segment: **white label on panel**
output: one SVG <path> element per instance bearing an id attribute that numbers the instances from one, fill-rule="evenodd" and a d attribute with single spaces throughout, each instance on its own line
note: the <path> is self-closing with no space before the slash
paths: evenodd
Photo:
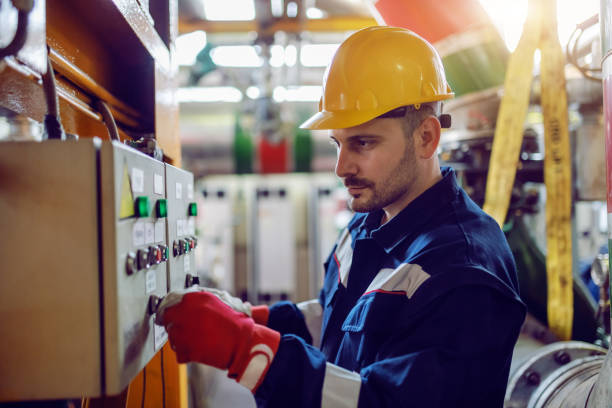
<path id="1" fill-rule="evenodd" d="M 180 183 L 176 183 L 175 190 L 175 198 L 178 200 L 182 199 L 182 184 Z"/>
<path id="2" fill-rule="evenodd" d="M 164 191 L 164 185 L 163 176 L 159 175 L 160 174 L 155 174 L 154 177 L 154 190 L 155 194 L 162 195 L 163 195 Z"/>
<path id="3" fill-rule="evenodd" d="M 195 235 L 195 222 L 193 218 L 190 218 L 188 221 L 188 234 L 191 235 Z"/>
<path id="4" fill-rule="evenodd" d="M 184 259 L 184 272 L 186 273 L 190 271 L 190 258 L 189 256 L 185 256 Z"/>
<path id="5" fill-rule="evenodd" d="M 156 273 L 154 269 L 149 269 L 146 273 L 145 279 L 146 287 L 146 294 L 148 294 L 156 290 Z"/>
<path id="6" fill-rule="evenodd" d="M 164 327 L 156 324 L 154 324 L 154 343 L 155 351 L 156 351 L 163 346 L 163 345 L 166 341 L 168 337 L 167 333 Z"/>
<path id="7" fill-rule="evenodd" d="M 187 198 L 190 200 L 194 199 L 193 198 L 193 186 L 190 182 L 187 186 Z"/>
<path id="8" fill-rule="evenodd" d="M 155 223 L 155 242 L 160 242 L 165 240 L 165 226 L 164 221 L 160 220 Z"/>
<path id="9" fill-rule="evenodd" d="M 176 221 L 177 231 L 177 236 L 182 236 L 183 234 L 183 220 L 178 220 Z"/>
<path id="10" fill-rule="evenodd" d="M 139 246 L 144 245 L 145 241 L 145 228 L 143 223 L 135 223 L 133 226 L 133 246 Z"/>
<path id="11" fill-rule="evenodd" d="M 131 185 L 134 193 L 135 192 L 143 192 L 144 190 L 144 173 L 141 169 L 137 168 L 133 168 L 132 171 L 132 176 Z"/>
<path id="12" fill-rule="evenodd" d="M 144 224 L 145 226 L 145 243 L 148 244 L 155 242 L 155 228 L 153 223 L 149 222 L 148 222 Z"/>

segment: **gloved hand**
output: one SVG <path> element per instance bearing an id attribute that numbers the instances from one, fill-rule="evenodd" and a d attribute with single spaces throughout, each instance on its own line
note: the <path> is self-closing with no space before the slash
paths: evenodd
<path id="1" fill-rule="evenodd" d="M 259 324 L 266 325 L 269 317 L 269 309 L 267 305 L 253 306 L 248 302 L 243 302 L 240 298 L 232 296 L 231 294 L 226 291 L 214 288 L 210 288 L 198 286 L 193 286 L 189 288 L 173 292 L 174 293 L 172 302 L 179 303 L 184 294 L 192 292 L 206 291 L 215 295 L 223 302 L 236 311 L 243 313 L 253 318 L 254 321 Z"/>
<path id="2" fill-rule="evenodd" d="M 208 291 L 191 291 L 186 293 L 170 292 L 159 305 L 155 320 L 157 324 L 162 324 L 166 327 L 171 345 L 176 352 L 179 363 L 198 362 L 222 369 L 228 369 L 228 376 L 254 392 L 263 380 L 278 348 L 280 340 L 280 333 L 258 324 L 242 312 L 238 312 L 226 304 L 216 295 Z"/>

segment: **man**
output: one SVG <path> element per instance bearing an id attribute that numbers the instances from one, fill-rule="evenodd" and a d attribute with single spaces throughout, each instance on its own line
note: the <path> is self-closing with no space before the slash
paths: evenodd
<path id="1" fill-rule="evenodd" d="M 165 324 L 179 361 L 197 361 L 230 371 L 228 375 L 252 390 L 260 407 L 502 407 L 513 348 L 526 312 L 519 296 L 514 260 L 498 225 L 478 208 L 458 185 L 450 168 L 440 169 L 436 154 L 442 125 L 448 125 L 448 116 L 440 114 L 442 100 L 454 96 L 446 82 L 440 58 L 431 45 L 409 30 L 387 27 L 373 27 L 356 32 L 340 46 L 326 74 L 320 110 L 302 126 L 312 129 L 331 129 L 330 136 L 338 151 L 336 171 L 351 195 L 350 207 L 357 213 L 342 234 L 326 263 L 325 283 L 318 300 L 297 304 L 286 302 L 253 308 L 223 292 L 200 289 L 169 294 L 162 304 L 156 320 Z"/>

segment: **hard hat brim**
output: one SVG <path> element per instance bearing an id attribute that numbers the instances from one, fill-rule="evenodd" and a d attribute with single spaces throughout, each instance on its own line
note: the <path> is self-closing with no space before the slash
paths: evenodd
<path id="1" fill-rule="evenodd" d="M 359 125 L 367 122 L 399 106 L 385 108 L 366 111 L 353 110 L 351 111 L 321 111 L 315 114 L 300 125 L 299 127 L 303 129 L 316 130 L 343 129 Z M 446 100 L 454 97 L 454 93 L 449 88 L 448 93 L 439 95 L 437 97 L 417 102 L 418 103 L 426 103 Z"/>
<path id="2" fill-rule="evenodd" d="M 355 111 L 335 112 L 323 111 L 315 114 L 300 125 L 300 128 L 314 130 L 340 129 L 352 127 L 366 122 L 377 117 L 382 112 L 372 111 L 369 115 L 361 111 Z"/>

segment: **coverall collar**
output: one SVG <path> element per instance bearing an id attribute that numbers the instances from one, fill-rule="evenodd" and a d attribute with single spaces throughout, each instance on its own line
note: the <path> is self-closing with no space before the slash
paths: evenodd
<path id="1" fill-rule="evenodd" d="M 368 213 L 363 222 L 360 228 L 365 229 L 365 235 L 374 239 L 389 253 L 406 238 L 417 232 L 419 227 L 423 224 L 444 205 L 454 198 L 458 194 L 459 188 L 455 176 L 454 170 L 449 167 L 441 167 L 442 179 L 424 192 L 409 204 L 388 222 L 381 226 L 380 223 L 383 213 L 382 209 Z"/>

